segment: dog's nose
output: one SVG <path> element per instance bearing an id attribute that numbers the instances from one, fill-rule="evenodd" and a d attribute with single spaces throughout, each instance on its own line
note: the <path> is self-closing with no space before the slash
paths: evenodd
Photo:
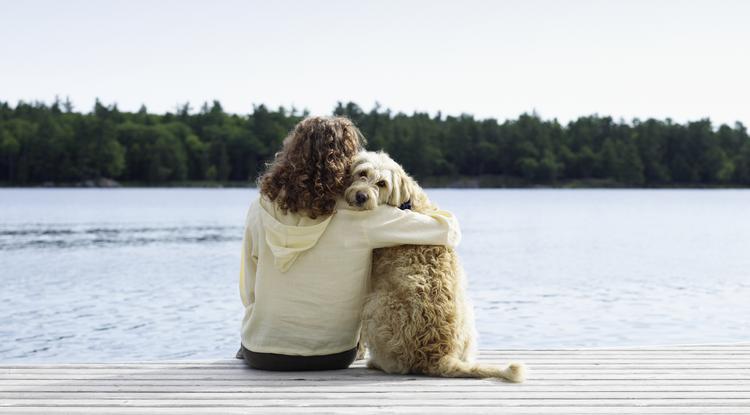
<path id="1" fill-rule="evenodd" d="M 356 195 L 356 201 L 358 204 L 362 204 L 368 200 L 368 195 L 362 192 L 358 192 Z"/>

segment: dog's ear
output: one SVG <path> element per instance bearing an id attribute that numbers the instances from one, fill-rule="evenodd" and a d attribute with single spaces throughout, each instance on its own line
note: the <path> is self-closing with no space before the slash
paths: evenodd
<path id="1" fill-rule="evenodd" d="M 404 171 L 394 171 L 392 177 L 392 185 L 393 187 L 388 202 L 389 205 L 398 207 L 410 200 L 415 193 L 415 189 L 413 181 Z"/>
<path id="2" fill-rule="evenodd" d="M 388 205 L 399 207 L 402 203 L 401 198 L 402 191 L 401 193 L 402 181 L 400 175 L 393 171 L 392 176 L 392 187 L 390 195 L 387 202 Z"/>

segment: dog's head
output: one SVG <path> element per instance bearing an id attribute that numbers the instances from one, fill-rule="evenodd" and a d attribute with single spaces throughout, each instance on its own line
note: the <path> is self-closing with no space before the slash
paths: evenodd
<path id="1" fill-rule="evenodd" d="M 352 184 L 345 191 L 345 199 L 351 206 L 364 210 L 370 210 L 382 204 L 398 207 L 410 204 L 413 206 L 409 208 L 415 209 L 415 202 L 426 201 L 426 197 L 414 179 L 407 175 L 403 168 L 384 152 L 368 152 L 364 151 L 357 154 L 352 164 L 351 171 Z"/>

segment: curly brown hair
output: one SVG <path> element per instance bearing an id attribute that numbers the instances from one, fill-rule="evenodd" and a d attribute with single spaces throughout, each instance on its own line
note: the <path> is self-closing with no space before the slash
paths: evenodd
<path id="1" fill-rule="evenodd" d="M 342 117 L 308 117 L 297 124 L 290 134 L 284 140 L 282 150 L 276 154 L 274 160 L 266 165 L 266 170 L 258 179 L 260 192 L 274 202 L 284 212 L 300 212 L 312 218 L 333 213 L 337 199 L 342 195 L 349 182 L 349 171 L 353 157 L 363 148 L 365 141 L 361 133 L 349 118 Z"/>

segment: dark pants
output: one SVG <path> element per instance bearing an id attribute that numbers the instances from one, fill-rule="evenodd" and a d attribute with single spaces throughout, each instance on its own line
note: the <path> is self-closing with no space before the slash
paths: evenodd
<path id="1" fill-rule="evenodd" d="M 357 348 L 334 354 L 315 356 L 303 356 L 253 352 L 241 345 L 236 357 L 244 360 L 246 364 L 255 369 L 275 371 L 304 371 L 345 369 L 354 361 L 357 353 Z"/>

